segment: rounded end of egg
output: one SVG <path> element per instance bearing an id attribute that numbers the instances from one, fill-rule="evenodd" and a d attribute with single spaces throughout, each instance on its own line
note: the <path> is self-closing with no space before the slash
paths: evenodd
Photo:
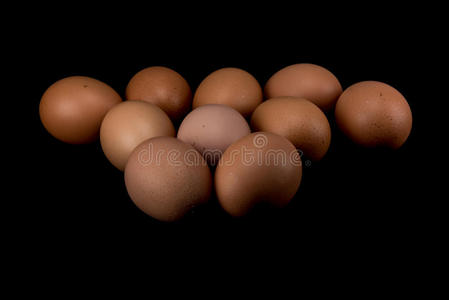
<path id="1" fill-rule="evenodd" d="M 179 220 L 194 207 L 208 202 L 212 189 L 212 175 L 204 159 L 192 146 L 173 137 L 155 137 L 141 143 L 131 154 L 125 167 L 125 183 L 129 196 L 139 209 L 158 220 L 167 222 Z"/>
<path id="2" fill-rule="evenodd" d="M 166 113 L 157 106 L 143 101 L 132 101 L 128 100 L 121 103 L 110 110 L 106 115 L 101 125 L 100 134 L 100 140 L 103 152 L 109 161 L 119 170 L 123 171 L 127 162 L 129 156 L 138 145 L 145 140 L 153 137 L 162 136 L 175 136 L 175 128 Z"/>
<path id="3" fill-rule="evenodd" d="M 42 124 L 51 135 L 64 142 L 72 144 L 83 144 L 90 143 L 98 139 L 101 122 L 108 111 L 114 106 L 123 101 L 117 92 L 108 85 L 95 79 L 83 76 L 72 76 L 57 81 L 46 90 L 41 99 L 39 106 L 39 113 Z"/>
<path id="4" fill-rule="evenodd" d="M 251 116 L 251 114 L 255 109 L 263 100 L 263 94 L 262 89 L 256 78 L 245 70 L 234 68 L 222 68 L 211 73 L 201 82 L 194 95 L 193 102 L 193 108 L 208 104 L 220 104 L 227 105 L 233 108 L 243 115 L 246 118 Z"/>
<path id="5" fill-rule="evenodd" d="M 325 68 L 314 64 L 302 63 L 288 66 L 280 70 L 271 76 L 264 87 L 265 98 L 269 99 L 277 97 L 288 96 L 303 98 L 307 99 L 313 102 L 325 112 L 329 111 L 334 107 L 336 102 L 342 91 L 342 87 L 336 76 L 331 72 Z"/>
<path id="6" fill-rule="evenodd" d="M 292 143 L 285 138 L 276 134 L 265 132 L 256 132 L 242 138 L 228 147 L 220 160 L 215 173 L 215 188 L 218 200 L 224 210 L 233 216 L 242 216 L 247 214 L 254 206 L 261 202 L 280 207 L 286 206 L 294 196 L 300 184 L 302 176 L 302 164 L 300 155 Z"/>
<path id="7" fill-rule="evenodd" d="M 353 142 L 365 147 L 386 147 L 394 149 L 400 148 L 405 142 L 410 134 L 412 127 L 412 115 L 410 107 L 408 103 L 402 94 L 394 88 L 387 84 L 375 81 L 363 81 L 355 84 L 347 88 L 340 97 L 337 103 L 335 111 L 335 118 L 338 125 L 345 135 L 349 137 Z"/>
<path id="8" fill-rule="evenodd" d="M 210 166 L 215 166 L 226 149 L 234 142 L 250 133 L 250 128 L 247 122 L 239 112 L 229 106 L 217 104 L 208 104 L 199 107 L 190 112 L 182 122 L 179 128 L 177 136 L 180 140 L 190 144 L 198 150 L 203 156 Z"/>
<path id="9" fill-rule="evenodd" d="M 159 106 L 170 118 L 175 123 L 179 121 L 188 113 L 191 108 L 192 102 L 192 94 L 191 89 L 187 81 L 177 72 L 166 67 L 158 66 L 152 66 L 144 69 L 135 74 L 129 82 L 126 88 L 126 100 L 142 100 Z"/>

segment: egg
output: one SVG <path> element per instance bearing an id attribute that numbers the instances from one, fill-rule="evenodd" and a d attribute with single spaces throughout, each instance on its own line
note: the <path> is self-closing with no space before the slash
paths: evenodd
<path id="1" fill-rule="evenodd" d="M 249 73 L 244 70 L 236 68 L 223 68 L 213 72 L 202 81 L 195 92 L 193 100 L 193 109 L 206 104 L 221 104 L 230 106 L 239 112 L 245 117 L 249 117 L 254 110 L 261 102 L 263 98 L 263 95 L 261 87 L 256 79 Z"/>
<path id="2" fill-rule="evenodd" d="M 175 221 L 180 219 L 194 207 L 208 202 L 212 188 L 212 176 L 207 164 L 199 152 L 195 150 L 192 146 L 173 137 L 156 137 L 143 142 L 134 150 L 130 156 L 125 169 L 125 184 L 130 197 L 137 207 L 147 214 L 161 221 Z"/>
<path id="3" fill-rule="evenodd" d="M 293 144 L 285 138 L 274 133 L 262 132 L 257 132 L 246 136 L 229 146 L 222 156 L 215 171 L 214 183 L 218 201 L 226 212 L 233 216 L 242 216 L 248 213 L 257 203 L 264 202 L 277 207 L 285 207 L 294 196 L 300 184 L 302 175 L 302 166 L 299 154 Z"/>
<path id="4" fill-rule="evenodd" d="M 108 160 L 116 167 L 120 170 L 124 170 L 127 161 L 129 156 L 136 146 L 145 140 L 153 137 L 162 136 L 175 136 L 175 130 L 171 121 L 165 112 L 156 105 L 141 101 L 132 101 L 128 100 L 112 108 L 106 115 L 101 125 L 100 134 L 100 140 L 103 151 Z"/>
<path id="5" fill-rule="evenodd" d="M 263 102 L 254 112 L 251 119 L 251 126 L 254 131 L 263 131 L 275 133 L 284 137 L 291 141 L 295 147 L 301 150 L 305 156 L 315 161 L 321 160 L 326 153 L 330 145 L 331 135 L 331 131 L 329 123 L 324 113 L 313 103 L 305 99 L 292 97 L 280 97 L 278 98 L 273 98 Z"/>
<path id="6" fill-rule="evenodd" d="M 166 112 L 173 122 L 181 121 L 191 108 L 192 94 L 189 84 L 180 74 L 173 70 L 165 67 L 157 66 L 153 66 L 142 70 L 133 76 L 126 87 L 126 99 L 131 100 L 142 100 L 156 105 Z"/>
<path id="7" fill-rule="evenodd" d="M 269 99 L 282 96 L 288 96 L 304 98 L 313 102 L 324 111 L 328 111 L 333 108 L 338 98 L 342 92 L 342 88 L 340 83 L 336 77 L 328 70 L 320 66 L 312 64 L 302 63 L 288 66 L 275 73 L 267 82 L 264 88 L 265 97 Z"/>
<path id="8" fill-rule="evenodd" d="M 239 112 L 229 106 L 216 104 L 209 104 L 197 108 L 190 112 L 182 122 L 179 128 L 177 136 L 179 139 L 194 146 L 203 156 L 210 166 L 215 166 L 221 156 L 230 144 L 251 133 L 248 123 Z"/>
<path id="9" fill-rule="evenodd" d="M 114 106 L 123 100 L 116 91 L 106 84 L 93 78 L 82 76 L 72 76 L 60 80 L 51 85 L 44 93 L 41 99 L 39 107 L 40 118 L 43 125 L 50 134 L 61 141 L 72 144 L 83 144 L 92 142 L 98 139 L 101 122 L 108 111 Z"/>
<path id="10" fill-rule="evenodd" d="M 360 145 L 367 147 L 385 147 L 396 149 L 402 146 L 407 139 L 412 129 L 412 113 L 409 104 L 401 93 L 391 86 L 381 82 L 373 81 L 363 81 L 355 84 L 346 89 L 340 97 L 336 105 L 335 112 L 335 118 L 339 127 L 351 140 Z"/>

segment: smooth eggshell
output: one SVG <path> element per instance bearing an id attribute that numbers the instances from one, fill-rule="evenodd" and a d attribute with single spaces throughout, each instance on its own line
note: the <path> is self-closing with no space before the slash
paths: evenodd
<path id="1" fill-rule="evenodd" d="M 110 110 L 105 117 L 101 126 L 100 135 L 101 145 L 104 153 L 110 162 L 120 170 L 124 170 L 127 161 L 129 156 L 136 146 L 145 140 L 153 137 L 162 136 L 175 136 L 175 130 L 173 125 L 166 113 L 157 106 L 143 101 L 125 101 Z"/>
<path id="2" fill-rule="evenodd" d="M 314 104 L 306 99 L 290 97 L 280 97 L 268 100 L 259 105 L 252 115 L 251 126 L 254 131 L 265 131 L 275 133 L 285 137 L 288 139 L 309 158 L 316 161 L 321 159 L 326 153 L 329 147 L 331 139 L 331 131 L 329 123 L 324 113 Z"/>
<path id="3" fill-rule="evenodd" d="M 181 218 L 193 207 L 207 202 L 210 196 L 212 188 L 212 178 L 209 168 L 201 155 L 190 145 L 172 137 L 156 137 L 143 142 L 132 152 L 125 169 L 125 182 L 128 193 L 135 204 L 145 213 L 161 221 L 175 221 Z"/>
<path id="4" fill-rule="evenodd" d="M 261 87 L 256 79 L 249 73 L 241 69 L 235 68 L 223 68 L 213 72 L 204 79 L 200 84 L 195 93 L 193 101 L 193 109 L 206 104 L 221 104 L 230 106 L 239 112 L 245 117 L 249 117 L 254 110 L 261 102 L 263 98 L 263 95 Z"/>
<path id="5" fill-rule="evenodd" d="M 153 66 L 142 70 L 133 76 L 127 86 L 126 91 L 126 99 L 131 100 L 142 100 L 156 105 L 166 112 L 173 122 L 176 122 L 182 119 L 188 112 L 191 108 L 192 94 L 189 84 L 180 74 L 173 70 L 165 67 L 157 66 Z"/>
<path id="6" fill-rule="evenodd" d="M 72 76 L 57 81 L 46 90 L 41 99 L 39 109 L 40 118 L 44 126 L 50 134 L 61 141 L 73 144 L 81 144 L 93 142 L 98 138 L 101 122 L 108 111 L 114 106 L 122 101 L 118 93 L 108 85 L 102 82 L 92 78 L 81 76 Z"/>
<path id="7" fill-rule="evenodd" d="M 222 156 L 215 172 L 215 187 L 218 200 L 224 210 L 233 216 L 242 216 L 248 213 L 253 206 L 260 202 L 266 202 L 278 207 L 282 207 L 288 204 L 295 194 L 300 184 L 302 173 L 301 159 L 294 145 L 284 137 L 272 133 L 262 132 L 257 132 L 246 136 L 229 146 Z"/>
<path id="8" fill-rule="evenodd" d="M 328 111 L 333 108 L 338 98 L 342 92 L 342 88 L 340 83 L 336 77 L 328 70 L 320 66 L 312 64 L 303 63 L 288 66 L 275 73 L 267 82 L 264 88 L 264 92 L 267 99 L 284 96 L 290 96 L 308 99 L 314 103 L 324 111 Z"/>
<path id="9" fill-rule="evenodd" d="M 179 139 L 192 145 L 203 155 L 209 165 L 214 166 L 229 145 L 250 133 L 250 129 L 248 124 L 241 114 L 234 109 L 228 106 L 215 104 L 209 104 L 197 108 L 188 114 L 181 124 L 177 136 Z"/>
<path id="10" fill-rule="evenodd" d="M 346 89 L 340 97 L 336 105 L 335 114 L 336 121 L 340 129 L 352 140 L 356 143 L 366 147 L 372 147 L 381 146 L 396 149 L 400 147 L 407 139 L 411 131 L 412 125 L 412 113 L 408 103 L 401 93 L 394 88 L 384 83 L 375 81 L 363 81 L 355 84 Z"/>

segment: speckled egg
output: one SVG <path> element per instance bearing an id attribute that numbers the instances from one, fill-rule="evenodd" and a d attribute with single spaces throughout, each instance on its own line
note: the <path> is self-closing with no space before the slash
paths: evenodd
<path id="1" fill-rule="evenodd" d="M 375 81 L 363 81 L 355 84 L 346 89 L 340 97 L 336 105 L 335 114 L 336 121 L 339 127 L 351 140 L 360 145 L 367 147 L 374 147 L 378 146 L 396 149 L 402 146 L 407 139 L 411 131 L 412 125 L 412 113 L 409 105 L 405 98 L 399 91 L 387 84 Z"/>
<path id="2" fill-rule="evenodd" d="M 251 126 L 254 131 L 263 131 L 276 133 L 287 138 L 308 158 L 317 161 L 323 158 L 329 148 L 331 139 L 331 131 L 329 123 L 324 113 L 312 102 L 302 98 L 288 97 L 280 97 L 278 98 L 273 98 L 263 102 L 254 112 L 251 119 Z"/>

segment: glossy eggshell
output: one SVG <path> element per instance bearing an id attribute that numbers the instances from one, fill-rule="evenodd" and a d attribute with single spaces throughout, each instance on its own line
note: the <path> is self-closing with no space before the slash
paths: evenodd
<path id="1" fill-rule="evenodd" d="M 235 68 L 224 68 L 215 71 L 206 77 L 200 84 L 195 93 L 193 101 L 193 108 L 208 104 L 221 104 L 230 106 L 239 112 L 245 117 L 249 117 L 254 110 L 261 102 L 263 98 L 263 95 L 261 87 L 257 80 L 249 73 L 241 69 Z"/>
<path id="2" fill-rule="evenodd" d="M 301 159 L 293 144 L 284 137 L 272 133 L 262 132 L 256 132 L 245 137 L 232 144 L 225 152 L 220 160 L 215 173 L 215 187 L 218 200 L 224 210 L 233 216 L 242 216 L 248 213 L 254 205 L 260 202 L 265 202 L 278 207 L 286 206 L 294 196 L 300 184 L 302 173 Z"/>
<path id="3" fill-rule="evenodd" d="M 254 112 L 251 119 L 251 126 L 254 131 L 263 131 L 275 133 L 285 137 L 291 141 L 296 147 L 301 150 L 306 157 L 316 161 L 320 160 L 326 153 L 330 145 L 331 137 L 331 131 L 329 123 L 324 113 L 314 104 L 306 99 L 290 97 L 280 97 L 264 101 Z"/>
<path id="4" fill-rule="evenodd" d="M 355 84 L 346 89 L 339 99 L 336 106 L 335 113 L 336 122 L 341 130 L 352 140 L 356 143 L 366 147 L 374 147 L 378 146 L 396 149 L 400 147 L 407 139 L 411 131 L 412 125 L 412 113 L 409 104 L 401 93 L 394 88 L 384 83 L 375 81 L 363 81 Z"/>
<path id="5" fill-rule="evenodd" d="M 100 133 L 100 139 L 102 148 L 105 155 L 112 164 L 120 170 L 124 170 L 127 161 L 129 156 L 136 146 L 145 140 L 153 137 L 162 136 L 175 136 L 175 130 L 173 125 L 166 113 L 157 106 L 143 101 L 125 101 L 110 110 L 105 117 L 102 123 Z"/>
<path id="6" fill-rule="evenodd" d="M 209 104 L 197 108 L 188 114 L 181 124 L 179 128 L 177 136 L 179 139 L 192 145 L 203 155 L 209 165 L 214 166 L 229 145 L 250 133 L 250 128 L 247 122 L 239 112 L 228 106 L 215 104 Z"/>
<path id="7" fill-rule="evenodd" d="M 328 111 L 333 108 L 338 98 L 342 92 L 342 88 L 340 83 L 336 77 L 328 70 L 320 66 L 312 64 L 303 63 L 288 66 L 275 73 L 267 82 L 264 88 L 264 92 L 267 99 L 284 96 L 290 96 L 308 99 L 314 103 L 324 111 Z"/>
<path id="8" fill-rule="evenodd" d="M 212 186 L 212 176 L 207 164 L 199 153 L 190 145 L 172 137 L 156 137 L 143 142 L 132 152 L 125 169 L 125 184 L 130 197 L 137 207 L 147 214 L 161 221 L 173 221 L 181 219 L 189 210 L 196 206 L 207 202 L 211 194 Z"/>
<path id="9" fill-rule="evenodd" d="M 189 84 L 180 74 L 173 70 L 165 67 L 157 66 L 153 66 L 142 70 L 133 76 L 127 86 L 126 91 L 126 99 L 131 100 L 142 100 L 156 105 L 166 112 L 173 122 L 181 121 L 191 108 L 192 94 Z"/>
<path id="10" fill-rule="evenodd" d="M 72 76 L 57 81 L 46 90 L 41 99 L 39 107 L 39 112 L 42 123 L 49 133 L 61 141 L 73 144 L 83 144 L 92 142 L 98 139 L 101 122 L 108 111 L 114 106 L 122 101 L 118 93 L 108 85 L 102 82 L 92 78 L 81 76 Z"/>

